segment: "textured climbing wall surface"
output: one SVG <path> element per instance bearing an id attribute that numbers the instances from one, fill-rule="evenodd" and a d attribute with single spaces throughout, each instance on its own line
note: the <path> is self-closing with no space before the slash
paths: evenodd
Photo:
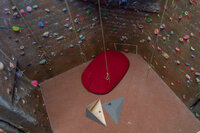
<path id="1" fill-rule="evenodd" d="M 0 59 L 2 64 L 3 62 L 3 68 L 1 65 L 0 78 L 0 85 L 1 83 L 0 90 L 0 109 L 1 113 L 0 120 L 0 128 L 2 128 L 9 132 L 21 133 L 30 131 L 33 132 L 51 132 L 51 129 L 49 124 L 47 115 L 43 100 L 41 94 L 40 89 L 35 87 L 31 85 L 29 80 L 24 76 L 23 75 L 21 71 L 18 71 L 18 68 L 15 67 L 17 63 L 15 58 L 12 58 L 12 60 L 8 60 L 4 54 L 0 53 Z"/>
<path id="2" fill-rule="evenodd" d="M 70 6 L 72 13 L 73 18 L 81 18 L 83 19 L 77 19 L 80 23 L 75 25 L 78 32 L 78 42 L 74 33 L 71 29 L 72 25 L 69 16 L 68 12 L 64 13 L 66 7 L 64 2 L 56 1 L 49 2 L 47 1 L 18 1 L 14 0 L 14 4 L 16 4 L 19 9 L 23 9 L 25 10 L 28 5 L 32 6 L 37 5 L 38 7 L 31 12 L 33 13 L 28 13 L 24 14 L 24 19 L 20 18 L 13 18 L 13 12 L 11 9 L 11 15 L 6 14 L 2 9 L 2 23 L 9 29 L 1 31 L 4 36 L 1 36 L 4 43 L 5 47 L 10 49 L 15 56 L 18 57 L 19 64 L 22 70 L 26 70 L 26 72 L 31 79 L 36 79 L 40 81 L 47 79 L 72 67 L 78 64 L 82 63 L 82 59 L 79 48 L 76 46 L 80 40 L 80 34 L 83 40 L 85 36 L 85 41 L 82 42 L 84 52 L 84 47 L 90 45 L 91 48 L 95 49 L 93 45 L 98 43 L 96 39 L 99 37 L 91 38 L 95 35 L 99 33 L 100 29 L 95 25 L 98 25 L 98 18 L 96 18 L 98 13 L 95 8 L 90 8 L 91 15 L 87 15 L 86 9 L 84 12 L 83 8 L 87 8 L 91 6 L 81 3 L 77 2 L 73 2 Z M 16 26 L 24 29 L 19 33 L 15 33 L 11 30 L 12 26 Z M 49 32 L 49 37 L 42 37 L 44 32 Z M 42 28 L 37 24 L 40 22 L 45 26 Z M 56 39 L 63 36 L 64 37 L 61 41 L 57 41 Z M 10 10 L 11 8 L 12 2 L 7 2 L 6 4 L 10 5 Z M 20 46 L 25 46 L 24 50 L 20 50 Z M 38 65 L 43 60 L 44 65 Z M 3 22 L 8 20 L 9 24 L 3 23 Z M 91 53 L 83 52 L 92 56 Z M 50 10 L 50 13 L 44 10 Z M 6 30 L 7 34 L 3 34 Z M 9 43 L 13 45 L 5 45 Z M 80 16 L 84 15 L 84 18 Z M 78 14 L 80 17 L 77 17 Z M 98 51 L 98 49 L 95 50 Z"/>
<path id="3" fill-rule="evenodd" d="M 199 49 L 199 23 L 198 19 L 199 13 L 199 5 L 197 5 L 195 0 L 192 4 L 188 1 L 175 1 L 171 0 L 167 1 L 161 1 L 160 6 L 161 10 L 159 14 L 143 13 L 136 10 L 135 14 L 131 11 L 120 9 L 102 9 L 107 15 L 107 20 L 104 20 L 105 24 L 104 25 L 106 34 L 110 36 L 105 39 L 111 44 L 115 42 L 120 43 L 128 43 L 138 45 L 138 51 L 151 65 L 160 75 L 163 79 L 172 89 L 179 97 L 188 107 L 192 105 L 196 100 L 200 98 L 199 83 L 200 60 Z M 160 27 L 161 23 L 162 24 L 159 35 L 156 33 L 155 29 Z M 195 111 L 200 112 L 200 108 L 196 106 Z M 121 36 L 126 36 L 126 39 L 125 39 Z M 167 4 L 165 7 L 165 2 Z M 165 12 L 163 14 L 164 8 Z M 113 38 L 112 40 L 108 38 Z M 120 40 L 124 40 L 123 42 Z"/>
<path id="4" fill-rule="evenodd" d="M 54 0 L 50 1 L 40 0 L 2 0 L 0 6 L 0 47 L 5 53 L 10 58 L 14 57 L 18 61 L 20 70 L 23 70 L 28 79 L 25 81 L 30 83 L 29 79 L 41 82 L 65 71 L 84 62 L 91 59 L 100 53 L 103 49 L 99 17 L 98 8 L 94 1 L 86 2 L 88 1 L 72 0 L 68 1 L 73 20 L 71 20 L 66 4 L 64 0 Z M 154 0 L 150 1 L 132 0 L 128 0 L 128 7 L 112 6 L 112 3 L 106 6 L 102 5 L 102 15 L 106 44 L 107 48 L 114 49 L 114 43 L 129 44 L 138 46 L 138 51 L 144 58 L 156 71 L 171 88 L 188 107 L 192 105 L 200 97 L 199 84 L 200 60 L 199 32 L 200 28 L 198 19 L 200 10 L 199 3 L 180 0 Z M 127 49 L 131 52 L 135 52 L 137 47 L 131 46 L 122 46 L 116 45 L 119 50 Z M 4 76 L 1 75 L 1 84 L 5 90 L 3 93 L 7 95 L 5 91 L 8 87 L 2 82 L 7 82 Z M 200 113 L 200 109 L 198 105 L 193 111 Z M 33 11 L 27 12 L 27 5 L 29 11 L 31 6 Z M 22 16 L 19 13 L 13 6 L 18 8 Z M 160 27 L 160 33 L 155 29 Z M 75 23 L 75 28 L 73 28 L 72 21 Z M 33 97 L 38 97 L 33 93 Z M 77 39 L 75 33 L 77 33 Z"/>

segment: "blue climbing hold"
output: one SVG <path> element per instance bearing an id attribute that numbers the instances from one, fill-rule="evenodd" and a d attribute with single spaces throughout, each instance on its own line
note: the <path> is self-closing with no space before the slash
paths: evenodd
<path id="1" fill-rule="evenodd" d="M 42 22 L 41 22 L 38 22 L 39 27 L 42 27 L 43 29 L 44 25 Z"/>

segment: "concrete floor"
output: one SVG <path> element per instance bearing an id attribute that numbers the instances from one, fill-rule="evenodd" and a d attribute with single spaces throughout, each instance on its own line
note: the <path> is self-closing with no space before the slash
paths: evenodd
<path id="1" fill-rule="evenodd" d="M 81 74 L 87 66 L 88 62 L 59 75 L 42 83 L 41 86 L 44 100 L 46 104 L 47 110 L 52 128 L 55 133 L 123 133 L 173 133 L 195 133 L 200 130 L 200 123 L 173 92 L 156 73 L 155 71 L 151 69 L 147 78 L 147 74 L 148 64 L 140 56 L 132 54 L 126 54 L 130 62 L 130 67 L 127 73 L 120 83 L 111 92 L 106 95 L 95 95 L 87 91 L 83 86 L 81 82 Z M 104 103 L 124 96 L 125 98 L 118 126 L 104 110 L 104 112 L 107 124 L 107 128 L 89 119 L 85 115 L 85 110 L 86 106 L 95 100 L 100 98 L 103 104 Z"/>

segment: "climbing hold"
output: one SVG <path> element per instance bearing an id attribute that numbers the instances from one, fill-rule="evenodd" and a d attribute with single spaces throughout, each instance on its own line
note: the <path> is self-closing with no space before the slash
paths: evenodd
<path id="1" fill-rule="evenodd" d="M 4 69 L 4 65 L 1 61 L 0 63 L 0 70 L 2 71 Z"/>
<path id="2" fill-rule="evenodd" d="M 7 88 L 7 94 L 9 94 L 10 96 L 11 92 L 11 88 Z"/>
<path id="3" fill-rule="evenodd" d="M 11 61 L 9 64 L 10 68 L 12 68 L 12 69 L 16 67 L 14 65 Z"/>
<path id="4" fill-rule="evenodd" d="M 180 65 L 181 64 L 179 60 L 177 60 L 174 62 L 178 65 Z"/>
<path id="5" fill-rule="evenodd" d="M 7 14 L 11 14 L 10 11 L 10 9 L 6 8 L 5 7 L 4 12 Z"/>
<path id="6" fill-rule="evenodd" d="M 79 20 L 77 19 L 79 18 L 75 18 L 74 20 L 74 24 L 75 22 L 77 24 Z"/>
<path id="7" fill-rule="evenodd" d="M 200 76 L 200 73 L 199 72 L 195 72 L 195 76 Z"/>
<path id="8" fill-rule="evenodd" d="M 167 38 L 164 36 L 163 35 L 163 39 L 165 42 Z"/>
<path id="9" fill-rule="evenodd" d="M 128 40 L 127 36 L 121 36 L 120 40 L 123 41 L 124 41 Z"/>
<path id="10" fill-rule="evenodd" d="M 68 28 L 69 26 L 69 24 L 65 24 L 64 27 Z"/>
<path id="11" fill-rule="evenodd" d="M 52 57 L 53 56 L 56 56 L 55 52 L 51 52 Z"/>
<path id="12" fill-rule="evenodd" d="M 0 26 L 0 29 L 6 29 L 6 27 L 4 26 Z"/>
<path id="13" fill-rule="evenodd" d="M 190 50 L 193 51 L 195 51 L 195 49 L 191 46 Z"/>
<path id="14" fill-rule="evenodd" d="M 69 27 L 69 30 L 72 31 L 73 29 L 73 27 Z"/>
<path id="15" fill-rule="evenodd" d="M 3 77 L 5 78 L 3 79 L 8 80 L 8 77 L 6 76 Z"/>
<path id="16" fill-rule="evenodd" d="M 44 32 L 42 36 L 44 37 L 48 37 L 49 36 L 49 32 Z"/>
<path id="17" fill-rule="evenodd" d="M 169 57 L 169 56 L 166 52 L 162 52 L 162 56 L 166 59 L 170 58 Z"/>
<path id="18" fill-rule="evenodd" d="M 151 41 L 151 37 L 149 35 L 147 38 L 148 41 Z"/>
<path id="19" fill-rule="evenodd" d="M 198 78 L 196 78 L 196 82 L 199 83 L 200 83 L 200 79 Z"/>
<path id="20" fill-rule="evenodd" d="M 64 36 L 61 36 L 55 39 L 58 41 L 65 39 L 64 38 Z"/>
<path id="21" fill-rule="evenodd" d="M 62 11 L 63 13 L 67 13 L 65 12 L 69 11 L 65 8 L 63 8 Z"/>
<path id="22" fill-rule="evenodd" d="M 36 87 L 38 86 L 38 81 L 34 80 L 30 82 L 32 83 L 31 84 Z"/>
<path id="23" fill-rule="evenodd" d="M 44 59 L 40 61 L 39 64 L 42 65 L 46 63 L 46 59 Z"/>
<path id="24" fill-rule="evenodd" d="M 26 8 L 27 12 L 31 13 L 32 11 L 32 7 L 28 6 Z"/>
<path id="25" fill-rule="evenodd" d="M 187 40 L 191 37 L 189 35 L 185 35 L 184 38 L 186 40 Z"/>
<path id="26" fill-rule="evenodd" d="M 32 45 L 36 45 L 38 43 L 36 42 L 32 42 Z"/>
<path id="27" fill-rule="evenodd" d="M 50 13 L 50 10 L 47 8 L 45 8 L 45 11 L 48 13 Z"/>
<path id="28" fill-rule="evenodd" d="M 147 17 L 146 20 L 146 22 L 151 23 L 152 21 L 153 20 L 149 17 Z"/>
<path id="29" fill-rule="evenodd" d="M 179 38 L 179 42 L 183 42 L 184 41 L 183 38 Z"/>
<path id="30" fill-rule="evenodd" d="M 42 22 L 38 22 L 39 27 L 42 28 L 44 27 L 44 24 Z"/>
<path id="31" fill-rule="evenodd" d="M 12 27 L 13 31 L 18 32 L 19 32 L 20 28 L 16 26 L 14 26 Z"/>
<path id="32" fill-rule="evenodd" d="M 38 5 L 33 5 L 32 7 L 33 9 L 37 9 L 38 7 Z"/>
<path id="33" fill-rule="evenodd" d="M 85 38 L 82 34 L 79 36 L 81 40 L 85 40 Z"/>
<path id="34" fill-rule="evenodd" d="M 195 58 L 195 55 L 191 55 L 192 58 Z"/>
<path id="35" fill-rule="evenodd" d="M 13 6 L 12 9 L 14 11 L 18 10 L 17 9 L 16 6 Z"/>
<path id="36" fill-rule="evenodd" d="M 186 99 L 186 95 L 185 94 L 182 96 L 185 101 Z"/>
<path id="37" fill-rule="evenodd" d="M 160 29 L 163 29 L 161 30 L 165 29 L 166 25 L 165 27 L 165 24 L 162 24 L 160 27 Z"/>
<path id="38" fill-rule="evenodd" d="M 70 43 L 69 48 L 73 48 L 74 46 L 75 45 L 71 44 Z"/>
<path id="39" fill-rule="evenodd" d="M 155 30 L 154 28 L 154 33 L 155 35 L 159 34 L 159 29 L 157 27 Z"/>
<path id="40" fill-rule="evenodd" d="M 177 53 L 180 53 L 180 50 L 177 46 L 175 49 Z"/>
<path id="41" fill-rule="evenodd" d="M 113 28 L 113 32 L 117 32 L 117 28 Z"/>
<path id="42" fill-rule="evenodd" d="M 89 8 L 87 11 L 87 15 L 90 15 L 91 11 Z"/>
<path id="43" fill-rule="evenodd" d="M 186 79 L 191 80 L 191 77 L 187 74 L 185 75 Z"/>
<path id="44" fill-rule="evenodd" d="M 138 29 L 143 29 L 145 27 L 141 24 L 137 26 L 140 28 Z"/>
<path id="45" fill-rule="evenodd" d="M 22 44 L 20 47 L 20 50 L 24 50 L 24 46 Z"/>
<path id="46" fill-rule="evenodd" d="M 192 66 L 191 68 L 190 68 L 192 72 L 195 70 Z"/>
<path id="47" fill-rule="evenodd" d="M 128 49 L 124 49 L 124 52 L 128 53 L 130 51 Z"/>

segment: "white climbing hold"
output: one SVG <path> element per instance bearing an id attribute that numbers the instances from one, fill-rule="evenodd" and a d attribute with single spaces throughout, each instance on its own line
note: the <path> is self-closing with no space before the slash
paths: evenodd
<path id="1" fill-rule="evenodd" d="M 44 32 L 42 36 L 44 37 L 48 37 L 49 36 L 49 32 Z"/>
<path id="2" fill-rule="evenodd" d="M 199 83 L 200 83 L 200 79 L 198 78 L 196 78 L 196 82 Z"/>
<path id="3" fill-rule="evenodd" d="M 28 13 L 32 12 L 32 7 L 28 6 L 26 8 L 27 12 L 30 12 Z"/>
<path id="4" fill-rule="evenodd" d="M 191 68 L 190 68 L 192 72 L 195 70 L 192 66 Z"/>
<path id="5" fill-rule="evenodd" d="M 0 70 L 3 70 L 4 69 L 4 65 L 1 61 L 0 63 Z"/>
<path id="6" fill-rule="evenodd" d="M 191 51 L 195 51 L 195 50 L 192 46 L 190 49 Z"/>
<path id="7" fill-rule="evenodd" d="M 14 64 L 11 62 L 10 61 L 9 65 L 12 69 L 15 68 Z"/>
<path id="8" fill-rule="evenodd" d="M 50 13 L 50 10 L 47 8 L 44 10 L 48 13 Z"/>
<path id="9" fill-rule="evenodd" d="M 61 36 L 55 39 L 58 41 L 59 41 L 65 38 L 63 37 L 65 36 Z"/>
<path id="10" fill-rule="evenodd" d="M 177 60 L 174 62 L 178 65 L 180 65 L 180 61 L 178 60 Z"/>
<path id="11" fill-rule="evenodd" d="M 186 79 L 190 80 L 192 78 L 187 74 L 185 75 Z"/>

